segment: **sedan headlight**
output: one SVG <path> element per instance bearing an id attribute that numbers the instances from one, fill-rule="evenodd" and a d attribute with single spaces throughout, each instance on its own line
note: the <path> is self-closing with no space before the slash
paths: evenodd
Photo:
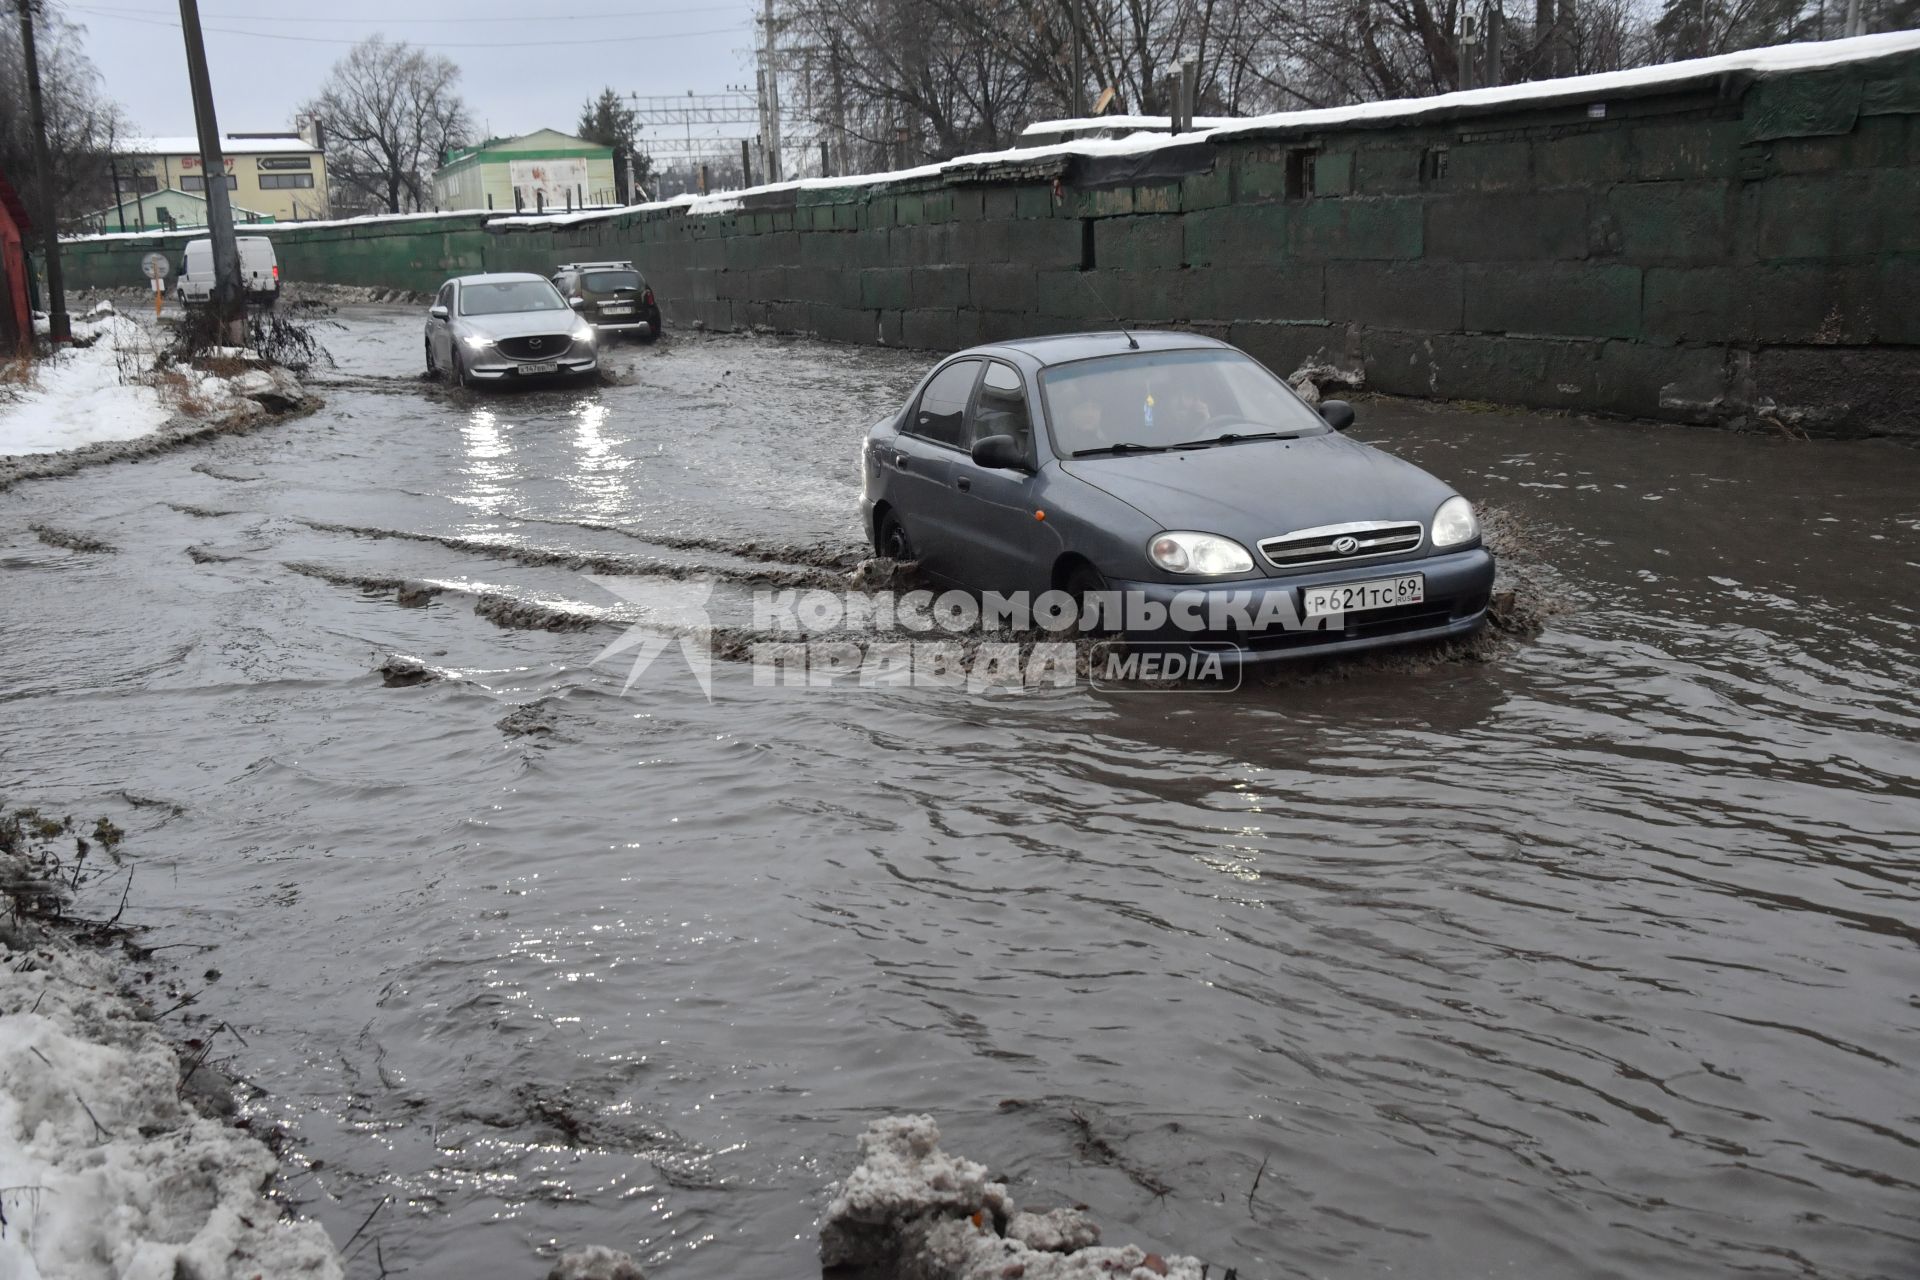
<path id="1" fill-rule="evenodd" d="M 471 349 L 475 351 L 484 350 L 492 345 L 492 340 L 484 336 L 472 334 L 462 336 L 462 341 Z"/>
<path id="2" fill-rule="evenodd" d="M 1246 572 L 1253 568 L 1253 560 L 1249 552 L 1237 542 L 1213 534 L 1184 531 L 1168 531 L 1157 534 L 1149 544 L 1150 559 L 1160 568 L 1171 573 L 1213 575 Z"/>
<path id="3" fill-rule="evenodd" d="M 1466 543 L 1478 537 L 1479 529 L 1471 505 L 1464 497 L 1454 496 L 1445 501 L 1436 511 L 1431 526 L 1431 539 L 1435 548 L 1455 546 Z"/>

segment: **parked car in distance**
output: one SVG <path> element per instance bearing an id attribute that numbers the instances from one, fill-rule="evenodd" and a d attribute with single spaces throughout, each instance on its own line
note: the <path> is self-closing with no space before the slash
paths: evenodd
<path id="1" fill-rule="evenodd" d="M 606 332 L 627 332 L 649 342 L 659 336 L 663 319 L 653 291 L 631 260 L 561 264 L 552 278 L 555 286 L 597 329 Z"/>
<path id="2" fill-rule="evenodd" d="M 236 240 L 239 253 L 243 286 L 248 302 L 270 306 L 277 301 L 280 290 L 280 270 L 271 238 L 264 236 L 237 236 Z M 176 284 L 176 298 L 184 306 L 205 304 L 211 297 L 214 281 L 212 243 L 209 237 L 187 242 Z"/>
<path id="3" fill-rule="evenodd" d="M 425 356 L 428 375 L 448 374 L 458 386 L 555 377 L 585 377 L 598 371 L 598 357 L 594 328 L 579 316 L 548 280 L 532 273 L 494 273 L 455 277 L 442 284 L 429 309 L 425 327 Z"/>
<path id="4" fill-rule="evenodd" d="M 1421 469 L 1341 434 L 1354 418 L 1350 405 L 1330 400 L 1314 410 L 1267 368 L 1227 343 L 1191 334 L 1142 332 L 1061 335 L 980 346 L 938 364 L 898 413 L 872 426 L 862 448 L 863 515 L 876 550 L 962 588 L 1031 594 L 1116 592 L 1161 605 L 1201 602 L 1185 616 L 1210 622 L 1237 592 L 1267 624 L 1123 634 L 1135 638 L 1231 642 L 1242 661 L 1355 650 L 1468 634 L 1485 623 L 1495 568 L 1467 499 Z M 1307 626 L 1275 624 L 1283 605 Z"/>

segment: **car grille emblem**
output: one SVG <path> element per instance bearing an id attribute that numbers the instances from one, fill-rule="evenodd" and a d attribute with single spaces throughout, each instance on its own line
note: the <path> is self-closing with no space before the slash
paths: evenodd
<path id="1" fill-rule="evenodd" d="M 1341 556 L 1351 555 L 1359 549 L 1360 544 L 1358 539 L 1350 535 L 1343 535 L 1333 540 L 1330 547 Z"/>
<path id="2" fill-rule="evenodd" d="M 529 348 L 536 350 L 541 348 L 543 344 L 543 339 L 536 337 L 529 339 Z"/>

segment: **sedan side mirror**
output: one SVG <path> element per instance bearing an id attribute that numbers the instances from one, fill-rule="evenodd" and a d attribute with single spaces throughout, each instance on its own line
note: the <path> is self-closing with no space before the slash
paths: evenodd
<path id="1" fill-rule="evenodd" d="M 446 306 L 437 304 L 430 307 L 429 313 L 430 317 L 443 320 L 447 319 L 449 315 L 449 311 Z"/>
<path id="2" fill-rule="evenodd" d="M 1332 429 L 1338 432 L 1343 432 L 1355 422 L 1355 413 L 1350 403 L 1340 400 L 1325 400 L 1318 407 L 1319 413 Z"/>
<path id="3" fill-rule="evenodd" d="M 972 460 L 978 465 L 989 468 L 1023 470 L 1028 466 L 1026 451 L 1013 436 L 1001 434 L 984 437 L 973 442 L 971 449 Z"/>

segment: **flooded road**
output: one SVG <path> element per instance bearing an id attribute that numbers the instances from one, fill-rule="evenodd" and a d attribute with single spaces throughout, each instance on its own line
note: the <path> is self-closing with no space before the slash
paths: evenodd
<path id="1" fill-rule="evenodd" d="M 417 314 L 361 307 L 328 342 L 341 362 L 316 417 L 0 494 L 0 797 L 126 826 L 133 916 L 202 994 L 196 1010 L 239 1029 L 216 1053 L 260 1091 L 249 1108 L 291 1131 L 289 1192 L 353 1254 L 349 1273 L 439 1275 L 537 1276 L 555 1245 L 594 1242 L 633 1251 L 652 1276 L 784 1280 L 812 1272 L 817 1213 L 867 1119 L 899 1110 L 935 1113 L 949 1146 L 1009 1177 L 1022 1204 L 1087 1203 L 1111 1240 L 1198 1255 L 1243 1276 L 1904 1276 L 1920 1270 L 1920 609 L 1920 453 L 1369 403 L 1356 429 L 1498 509 L 1563 608 L 1542 635 L 1477 662 L 1343 668 L 1221 696 L 755 688 L 743 663 L 716 662 L 711 702 L 678 661 L 656 661 L 623 697 L 625 661 L 592 662 L 616 631 L 503 628 L 473 610 L 488 598 L 602 617 L 619 603 L 583 572 L 813 572 L 858 555 L 854 458 L 860 435 L 930 364 L 927 356 L 762 339 L 690 338 L 621 350 L 622 386 L 473 399 L 421 382 Z M 391 652 L 416 655 L 454 678 L 388 689 L 373 669 Z M 395 603 L 401 580 L 447 587 L 424 609 Z M 49 545 L 31 525 L 97 538 L 110 552 Z"/>

